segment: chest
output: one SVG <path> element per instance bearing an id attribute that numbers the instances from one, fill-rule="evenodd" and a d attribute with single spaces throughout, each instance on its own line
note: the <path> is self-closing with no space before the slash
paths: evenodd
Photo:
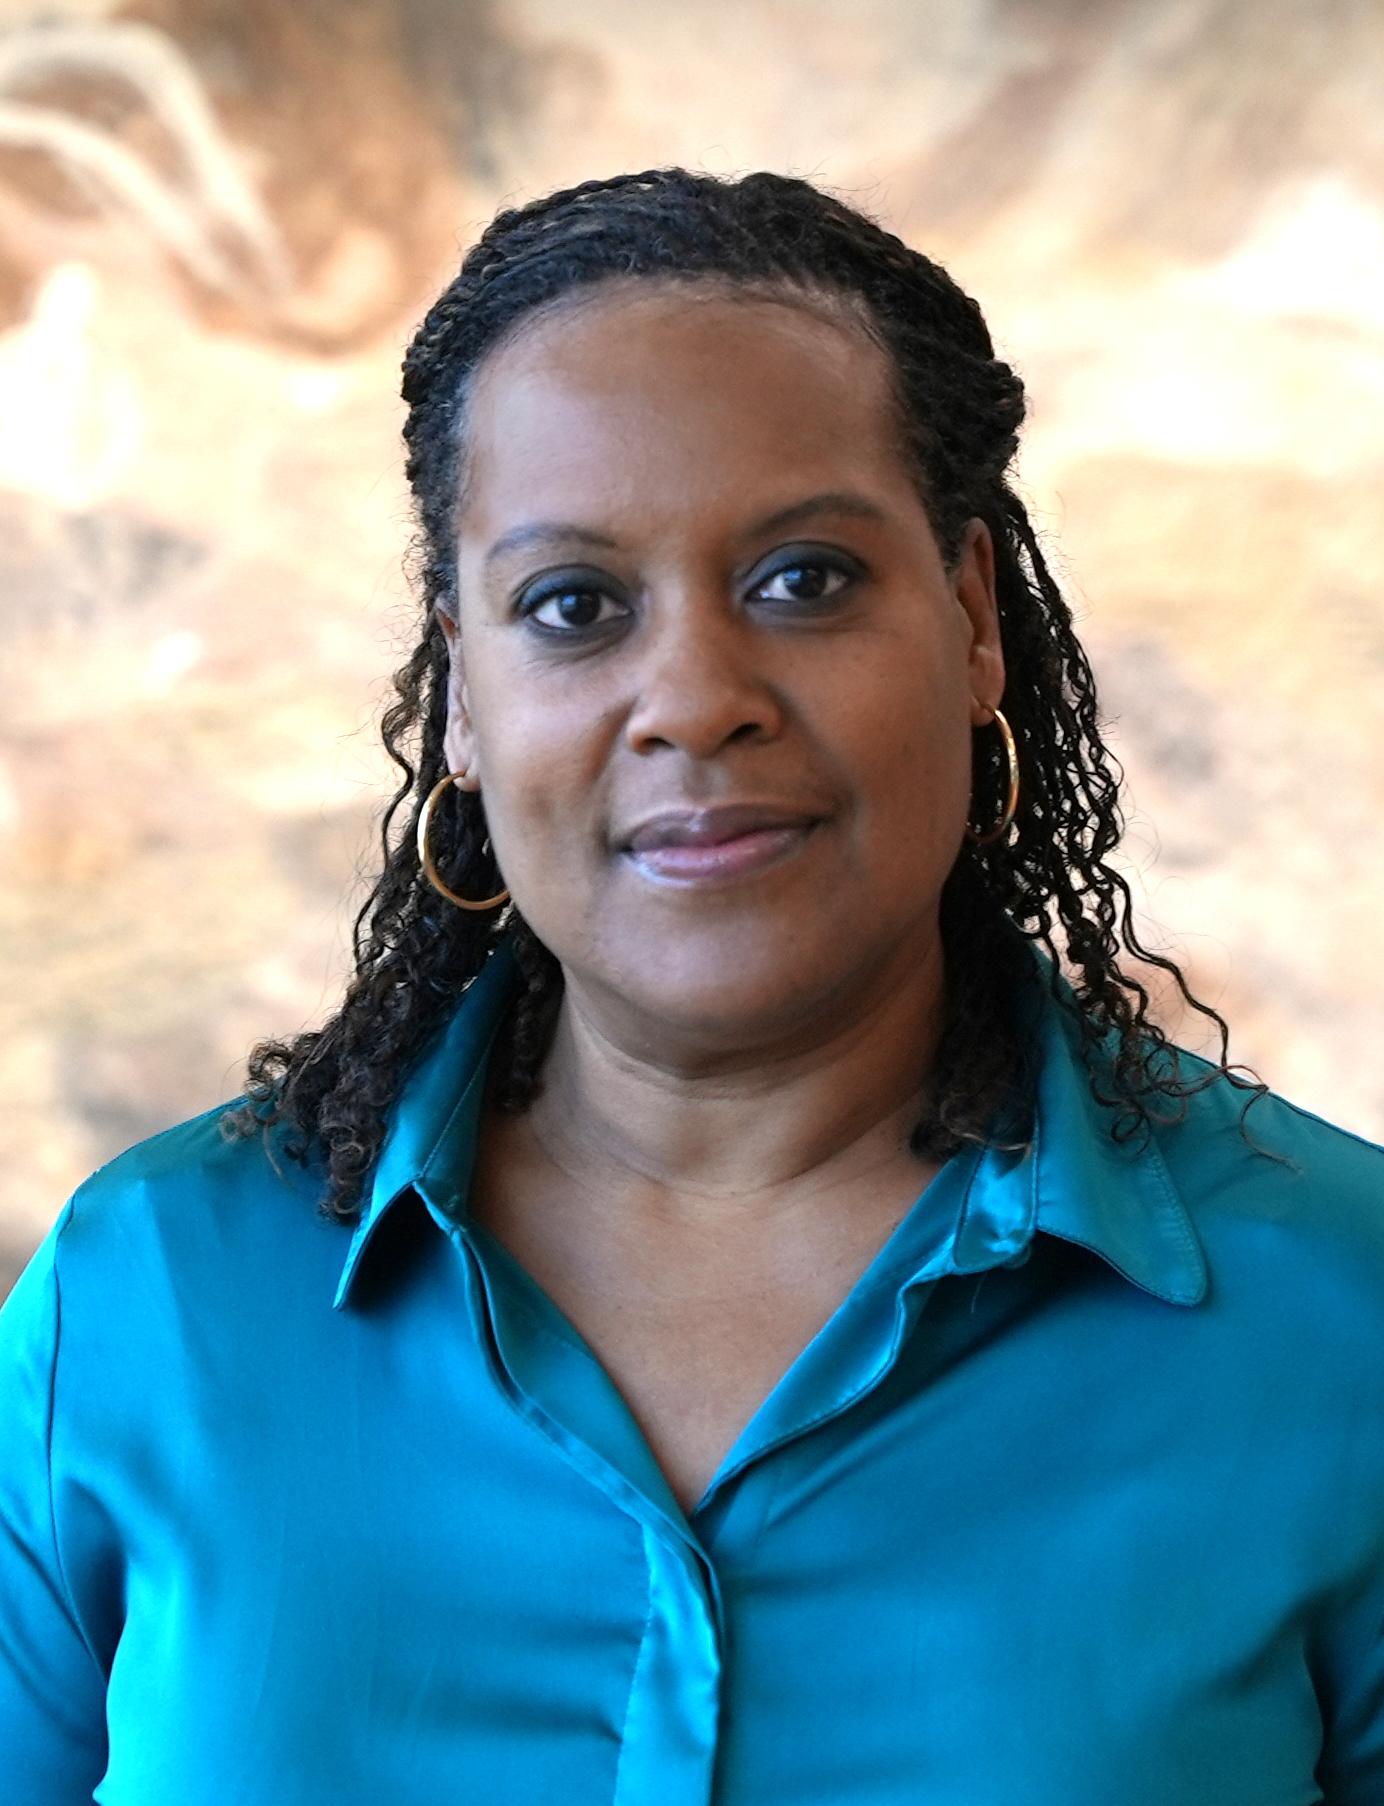
<path id="1" fill-rule="evenodd" d="M 697 1237 L 663 1236 L 634 1250 L 618 1238 L 573 1235 L 551 1202 L 527 1209 L 511 1189 L 497 1184 L 472 1190 L 471 1213 L 522 1267 L 583 1337 L 627 1404 L 681 1507 L 691 1513 L 739 1435 L 802 1351 L 837 1311 L 929 1177 L 916 1164 L 893 1186 L 875 1186 L 858 1198 L 840 1197 L 834 1233 L 800 1245 L 742 1240 L 729 1252 Z"/>
<path id="2" fill-rule="evenodd" d="M 590 1248 L 578 1259 L 564 1259 L 554 1247 L 513 1235 L 497 1238 L 579 1333 L 625 1401 L 681 1508 L 692 1513 L 742 1430 L 806 1346 L 835 1313 L 874 1250 L 862 1248 L 854 1259 L 796 1276 L 708 1268 L 691 1247 L 667 1251 L 654 1276 L 641 1280 L 635 1270 L 606 1271 L 594 1264 Z"/>
<path id="3" fill-rule="evenodd" d="M 617 1301 L 563 1284 L 560 1276 L 552 1276 L 549 1293 L 587 1341 L 627 1403 L 681 1507 L 692 1513 L 740 1432 L 850 1289 L 852 1274 L 841 1274 L 833 1284 L 799 1292 L 749 1287 L 709 1302 L 671 1306 L 664 1300 L 627 1296 Z"/>
<path id="4" fill-rule="evenodd" d="M 443 1241 L 422 1243 L 415 1290 L 379 1307 L 333 1320 L 332 1359 L 303 1360 L 305 1321 L 282 1285 L 257 1337 L 226 1342 L 216 1386 L 177 1404 L 181 1434 L 119 1446 L 156 1402 L 162 1417 L 188 1368 L 170 1345 L 163 1383 L 101 1418 L 105 1523 L 137 1504 L 109 1702 L 112 1770 L 97 1796 L 111 1806 L 283 1801 L 283 1776 L 303 1776 L 293 1806 L 422 1805 L 446 1796 L 669 1806 L 669 1802 L 1025 1806 L 1310 1806 L 1322 1734 L 1309 1660 L 1328 1629 L 1320 1615 L 1384 1520 L 1357 1401 L 1303 1356 L 1244 1335 L 1244 1367 L 1230 1371 L 1187 1335 L 1187 1321 L 1055 1248 L 975 1288 L 941 1283 L 911 1347 L 909 1383 L 772 1450 L 730 1484 L 731 1511 L 707 1516 L 721 1615 L 698 1562 L 681 1560 L 502 1399 L 481 1346 L 465 1334 L 464 1266 Z M 749 1286 L 731 1318 L 659 1308 L 647 1350 L 736 1336 L 757 1315 Z M 668 1464 L 695 1460 L 695 1446 L 659 1427 L 695 1390 L 672 1377 L 671 1407 L 649 1394 L 641 1405 Z M 796 1418 L 814 1424 L 852 1377 L 844 1360 Z M 642 1353 L 627 1323 L 610 1320 L 604 1360 Z M 409 1312 L 434 1295 L 447 1314 L 423 1325 Z M 398 1352 L 421 1327 L 425 1360 L 401 1364 Z M 535 1392 L 546 1408 L 572 1407 L 571 1388 Z M 701 1478 L 690 1466 L 673 1477 L 690 1494 Z M 1358 1674 L 1360 1643 L 1339 1648 Z"/>

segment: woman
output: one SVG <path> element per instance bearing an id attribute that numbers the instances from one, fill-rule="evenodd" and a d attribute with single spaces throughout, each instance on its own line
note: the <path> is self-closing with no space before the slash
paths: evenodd
<path id="1" fill-rule="evenodd" d="M 1219 1065 L 1170 1046 L 1117 956 L 1139 948 L 1112 853 L 1121 823 L 1090 670 L 1007 473 L 1025 405 L 974 304 L 926 257 L 808 183 L 763 173 L 730 182 L 671 168 L 588 183 L 496 217 L 427 316 L 404 362 L 423 623 L 383 731 L 402 773 L 346 999 L 322 1031 L 255 1050 L 246 1096 L 121 1155 L 72 1198 L 0 1317 L 4 1374 L 0 1723 L 14 1798 L 27 1806 L 465 1801 L 977 1806 L 1361 1806 L 1384 1799 L 1384 1152 L 1244 1081 Z"/>

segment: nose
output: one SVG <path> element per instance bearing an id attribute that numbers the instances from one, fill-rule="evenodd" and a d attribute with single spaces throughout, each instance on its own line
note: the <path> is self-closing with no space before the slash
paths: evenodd
<path id="1" fill-rule="evenodd" d="M 765 644 L 751 626 L 725 614 L 723 604 L 718 608 L 677 605 L 668 609 L 650 630 L 643 658 L 636 667 L 637 694 L 624 733 L 631 750 L 646 754 L 662 746 L 673 746 L 695 758 L 708 759 L 734 739 L 772 738 L 781 730 L 782 708 L 764 667 Z"/>

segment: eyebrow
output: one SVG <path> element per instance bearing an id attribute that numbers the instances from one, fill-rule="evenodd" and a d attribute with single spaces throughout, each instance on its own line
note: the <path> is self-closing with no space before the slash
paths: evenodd
<path id="1" fill-rule="evenodd" d="M 889 519 L 887 511 L 866 496 L 850 491 L 827 491 L 800 500 L 759 519 L 746 530 L 745 537 L 751 539 L 795 524 L 809 517 L 826 514 L 883 522 Z M 554 521 L 527 522 L 506 532 L 492 544 L 485 556 L 484 566 L 487 570 L 501 558 L 514 552 L 536 550 L 559 543 L 579 543 L 609 550 L 618 549 L 619 542 L 607 535 L 574 523 Z"/>

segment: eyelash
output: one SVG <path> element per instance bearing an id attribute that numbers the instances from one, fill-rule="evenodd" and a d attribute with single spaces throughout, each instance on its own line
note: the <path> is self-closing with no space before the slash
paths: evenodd
<path id="1" fill-rule="evenodd" d="M 806 608 L 822 607 L 838 598 L 849 584 L 858 580 L 863 573 L 858 563 L 839 554 L 814 553 L 786 559 L 765 574 L 754 587 L 760 590 L 788 571 L 818 569 L 833 572 L 846 579 L 846 583 L 825 596 L 814 598 L 774 598 L 778 606 L 792 606 L 794 601 Z M 610 621 L 590 623 L 585 626 L 558 628 L 532 619 L 539 607 L 553 599 L 576 594 L 610 596 L 610 591 L 574 578 L 564 582 L 555 578 L 548 585 L 520 598 L 516 612 L 531 623 L 534 631 L 555 638 L 574 638 L 609 627 Z"/>

